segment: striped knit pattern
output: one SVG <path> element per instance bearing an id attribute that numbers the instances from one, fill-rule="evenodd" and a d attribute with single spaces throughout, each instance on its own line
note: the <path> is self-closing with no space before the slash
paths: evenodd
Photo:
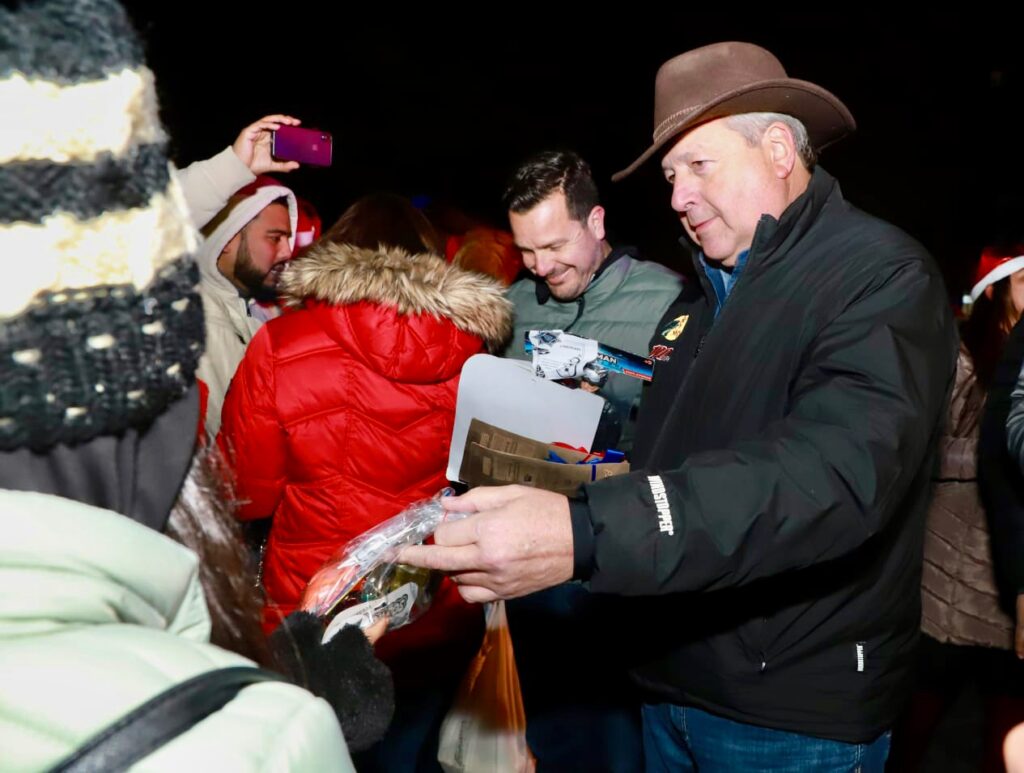
<path id="1" fill-rule="evenodd" d="M 202 314 L 192 256 L 198 245 L 184 201 L 166 157 L 166 138 L 159 122 L 152 74 L 143 64 L 141 47 L 121 7 L 112 0 L 39 0 L 0 10 L 0 112 L 18 119 L 0 122 L 0 252 L 10 267 L 0 289 L 0 450 L 28 447 L 41 450 L 59 442 L 75 443 L 147 423 L 190 388 L 203 343 Z"/>

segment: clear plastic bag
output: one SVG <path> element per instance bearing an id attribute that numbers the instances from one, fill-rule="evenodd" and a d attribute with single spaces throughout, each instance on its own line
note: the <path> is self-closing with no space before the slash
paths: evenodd
<path id="1" fill-rule="evenodd" d="M 394 559 L 400 548 L 424 542 L 445 519 L 456 517 L 443 509 L 441 498 L 454 494 L 453 488 L 445 488 L 432 498 L 414 503 L 398 514 L 374 527 L 346 544 L 312 577 L 303 596 L 301 608 L 323 618 L 332 618 L 322 640 L 327 641 L 344 626 L 355 625 L 365 628 L 385 616 L 389 618 L 388 629 L 398 628 L 418 618 L 429 608 L 442 577 L 438 572 L 397 563 Z"/>

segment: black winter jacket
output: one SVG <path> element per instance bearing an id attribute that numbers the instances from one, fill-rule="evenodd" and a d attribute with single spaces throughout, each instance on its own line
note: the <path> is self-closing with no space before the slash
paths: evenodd
<path id="1" fill-rule="evenodd" d="M 585 487 L 586 504 L 572 506 L 578 575 L 588 576 L 595 592 L 661 597 L 640 623 L 650 644 L 635 675 L 655 700 L 692 705 L 742 722 L 849 742 L 867 742 L 892 726 L 906 692 L 919 627 L 923 527 L 936 448 L 955 370 L 957 338 L 942 279 L 926 250 L 903 232 L 846 204 L 834 178 L 818 168 L 806 192 L 777 219 L 763 216 L 746 263 L 716 321 L 713 314 L 714 293 L 701 266 L 668 314 L 654 343 L 673 350 L 669 362 L 661 362 L 641 408 L 632 473 Z"/>
<path id="2" fill-rule="evenodd" d="M 1005 611 L 1015 620 L 1016 616 L 1016 596 L 1024 592 L 1024 476 L 1017 458 L 1007 450 L 1007 423 L 1011 402 L 1011 394 L 1015 387 L 1024 361 L 1024 317 L 1010 333 L 990 386 L 981 424 L 978 452 L 979 486 L 988 517 L 996 576 Z"/>

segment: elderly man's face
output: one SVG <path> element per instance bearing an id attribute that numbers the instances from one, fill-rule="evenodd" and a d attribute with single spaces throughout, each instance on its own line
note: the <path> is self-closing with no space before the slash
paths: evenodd
<path id="1" fill-rule="evenodd" d="M 767 138 L 751 147 L 742 135 L 727 126 L 724 117 L 702 125 L 684 134 L 663 157 L 662 166 L 666 178 L 672 186 L 671 206 L 679 215 L 684 229 L 700 247 L 705 257 L 732 267 L 740 253 L 750 247 L 758 222 L 764 213 L 778 218 L 787 206 L 786 189 L 773 158 L 773 145 Z"/>

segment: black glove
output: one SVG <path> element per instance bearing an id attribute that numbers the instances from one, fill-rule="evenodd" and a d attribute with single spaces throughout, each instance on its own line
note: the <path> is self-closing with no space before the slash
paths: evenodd
<path id="1" fill-rule="evenodd" d="M 269 646 L 278 670 L 294 682 L 327 701 L 335 710 L 350 751 L 361 751 L 371 746 L 385 734 L 394 712 L 394 688 L 391 673 L 387 666 L 374 656 L 372 646 L 358 627 L 350 626 L 341 630 L 326 644 L 321 643 L 324 627 L 319 618 L 308 612 L 298 611 L 288 616 L 269 638 Z"/>

